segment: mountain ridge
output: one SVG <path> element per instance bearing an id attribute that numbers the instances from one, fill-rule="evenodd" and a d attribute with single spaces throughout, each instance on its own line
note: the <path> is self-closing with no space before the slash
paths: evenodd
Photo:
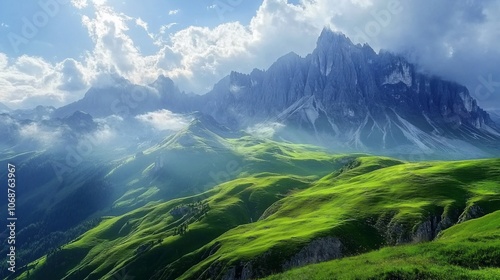
<path id="1" fill-rule="evenodd" d="M 254 125 L 278 120 L 295 134 L 302 133 L 307 135 L 301 138 L 310 143 L 327 145 L 331 148 L 380 153 L 396 156 L 410 153 L 416 149 L 423 154 L 434 153 L 459 155 L 465 152 L 468 157 L 484 157 L 496 150 L 495 142 L 500 141 L 500 126 L 493 121 L 487 112 L 480 108 L 465 86 L 418 72 L 415 66 L 402 57 L 387 51 L 375 52 L 369 45 L 353 44 L 348 37 L 325 28 L 317 40 L 316 48 L 308 56 L 302 57 L 292 52 L 281 57 L 266 70 L 255 69 L 248 74 L 232 72 L 214 85 L 212 90 L 204 95 L 189 95 L 180 91 L 171 79 L 161 76 L 149 86 L 139 86 L 128 83 L 118 90 L 114 87 L 99 90 L 92 88 L 83 99 L 56 110 L 56 116 L 67 115 L 76 109 L 101 117 L 112 114 L 133 115 L 166 108 L 176 113 L 188 113 L 199 111 L 211 116 L 218 122 L 234 130 L 240 130 Z M 303 111 L 288 115 L 298 103 L 308 98 L 313 98 L 315 106 L 303 107 Z M 279 135 L 287 140 L 295 140 L 286 135 Z"/>

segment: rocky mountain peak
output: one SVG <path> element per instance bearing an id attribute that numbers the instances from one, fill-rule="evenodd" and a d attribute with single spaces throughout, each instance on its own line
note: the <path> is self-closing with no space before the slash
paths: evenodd
<path id="1" fill-rule="evenodd" d="M 162 74 L 163 75 L 158 76 L 158 78 L 150 85 L 153 87 L 157 89 L 167 89 L 171 90 L 176 88 L 174 83 L 173 80 L 168 77 L 167 77 Z"/>
<path id="2" fill-rule="evenodd" d="M 324 46 L 354 46 L 354 45 L 350 39 L 344 34 L 343 33 L 334 31 L 328 28 L 324 28 L 321 33 L 317 41 L 317 47 L 320 48 Z"/>
<path id="3" fill-rule="evenodd" d="M 177 113 L 189 113 L 199 111 L 210 116 L 223 125 L 236 130 L 244 129 L 260 122 L 272 120 L 303 130 L 316 139 L 328 135 L 332 137 L 327 142 L 340 147 L 385 153 L 389 150 L 404 153 L 418 150 L 425 151 L 439 150 L 446 153 L 460 153 L 467 148 L 475 156 L 483 156 L 476 152 L 478 146 L 491 146 L 500 140 L 500 129 L 478 105 L 464 86 L 419 72 L 417 67 L 401 56 L 385 51 L 377 53 L 368 45 L 355 45 L 343 34 L 325 28 L 317 40 L 317 45 L 310 55 L 302 57 L 294 53 L 289 53 L 280 58 L 266 70 L 254 70 L 249 74 L 232 72 L 215 84 L 210 92 L 202 96 L 189 96 L 179 91 L 171 79 L 161 76 L 151 85 L 161 94 L 145 87 L 144 99 L 134 101 L 134 91 L 138 86 L 101 90 L 91 89 L 85 99 L 58 111 L 69 113 L 77 109 L 89 112 L 94 117 L 116 114 L 116 109 L 132 115 L 160 109 L 167 109 Z"/>
<path id="4" fill-rule="evenodd" d="M 80 132 L 89 132 L 94 130 L 97 128 L 97 124 L 95 123 L 93 117 L 89 114 L 81 111 L 77 111 L 72 114 L 72 115 L 62 119 L 62 122 L 66 124 L 75 131 Z"/>

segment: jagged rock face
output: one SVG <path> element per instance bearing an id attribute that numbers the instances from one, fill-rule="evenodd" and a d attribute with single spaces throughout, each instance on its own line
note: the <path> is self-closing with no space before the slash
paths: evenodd
<path id="1" fill-rule="evenodd" d="M 283 270 L 285 271 L 297 267 L 304 266 L 310 264 L 322 262 L 334 259 L 342 258 L 342 250 L 343 244 L 338 238 L 330 237 L 323 238 L 317 239 L 311 242 L 298 253 L 295 255 L 288 261 L 283 264 Z"/>
<path id="2" fill-rule="evenodd" d="M 80 111 L 76 112 L 70 116 L 62 120 L 62 122 L 66 124 L 74 131 L 80 133 L 86 133 L 94 131 L 98 127 L 96 123 L 94 121 L 91 115 L 88 114 Z"/>
<path id="3" fill-rule="evenodd" d="M 264 277 L 277 272 L 289 270 L 296 267 L 342 258 L 344 246 L 338 238 L 332 237 L 322 237 L 311 241 L 294 255 L 282 262 L 278 270 L 267 265 L 271 260 L 275 261 L 276 256 L 271 252 L 267 252 L 260 256 L 256 259 L 248 261 L 244 261 L 230 266 L 225 265 L 216 261 L 206 270 L 197 279 L 213 279 L 234 280 L 246 280 Z"/>
<path id="4" fill-rule="evenodd" d="M 310 55 L 303 57 L 290 53 L 280 58 L 267 71 L 255 70 L 248 74 L 233 72 L 215 85 L 212 91 L 202 96 L 186 94 L 180 91 L 169 78 L 161 76 L 153 83 L 147 87 L 136 86 L 127 81 L 120 80 L 112 87 L 90 89 L 84 99 L 59 109 L 54 114 L 58 117 L 66 117 L 79 109 L 97 118 L 112 115 L 134 115 L 161 109 L 167 109 L 177 113 L 188 113 L 199 111 L 212 116 L 217 122 L 236 130 L 245 129 L 262 122 L 280 122 L 288 127 L 278 136 L 287 140 L 318 143 L 344 151 L 359 151 L 381 153 L 395 156 L 416 153 L 430 157 L 442 158 L 443 154 L 452 157 L 477 157 L 498 154 L 498 143 L 500 139 L 500 127 L 480 108 L 464 86 L 420 73 L 416 67 L 401 57 L 384 51 L 377 54 L 369 45 L 355 45 L 345 36 L 325 29 L 317 41 L 317 47 Z"/>
<path id="5" fill-rule="evenodd" d="M 319 135 L 334 136 L 339 146 L 371 151 L 390 150 L 410 151 L 417 148 L 424 152 L 436 150 L 459 153 L 465 149 L 477 154 L 482 153 L 475 147 L 480 140 L 491 147 L 500 137 L 499 129 L 486 112 L 479 108 L 465 87 L 455 83 L 418 73 L 414 66 L 401 57 L 386 52 L 376 53 L 367 45 L 355 45 L 343 35 L 324 29 L 313 53 L 304 58 L 292 53 L 281 58 L 266 71 L 255 70 L 247 75 L 234 72 L 217 84 L 212 91 L 205 96 L 202 110 L 212 115 L 217 120 L 227 125 L 240 128 L 259 121 L 275 120 L 285 123 L 289 127 L 305 130 L 318 138 L 325 138 Z M 449 139 L 455 139 L 460 143 L 450 143 Z"/>

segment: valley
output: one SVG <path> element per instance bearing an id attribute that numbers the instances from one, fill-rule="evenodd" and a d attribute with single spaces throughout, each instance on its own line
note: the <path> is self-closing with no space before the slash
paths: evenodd
<path id="1" fill-rule="evenodd" d="M 0 165 L 16 164 L 16 195 L 16 272 L 10 273 L 5 262 L 0 265 L 2 279 L 78 280 L 109 279 L 222 279 L 226 280 L 283 279 L 497 279 L 500 274 L 500 127 L 497 110 L 483 111 L 466 86 L 421 71 L 403 56 L 382 50 L 376 52 L 367 44 L 355 44 L 343 34 L 324 27 L 311 54 L 302 57 L 292 52 L 281 57 L 265 70 L 255 69 L 247 74 L 234 71 L 217 82 L 203 96 L 181 91 L 172 79 L 160 74 L 153 83 L 138 85 L 119 75 L 110 75 L 110 82 L 91 86 L 80 99 L 60 107 L 44 106 L 13 110 L 0 103 Z M 0 235 L 6 239 L 10 232 L 5 228 Z M 0 207 L 7 209 L 7 200 L 1 200 Z M 4 246 L 0 253 L 6 255 L 10 249 Z"/>

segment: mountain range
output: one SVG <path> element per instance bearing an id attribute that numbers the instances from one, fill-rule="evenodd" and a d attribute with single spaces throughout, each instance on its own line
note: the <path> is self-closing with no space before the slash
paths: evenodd
<path id="1" fill-rule="evenodd" d="M 83 99 L 55 110 L 54 117 L 65 117 L 77 111 L 84 111 L 95 117 L 105 117 L 111 115 L 135 115 L 156 110 L 164 109 L 183 114 L 198 111 L 211 116 L 218 122 L 234 130 L 243 130 L 256 125 L 264 126 L 279 123 L 286 127 L 274 136 L 280 139 L 320 144 L 336 151 L 360 151 L 387 154 L 396 156 L 417 153 L 430 157 L 483 157 L 499 152 L 496 144 L 500 139 L 500 129 L 487 112 L 480 108 L 465 86 L 433 76 L 419 72 L 417 66 L 410 63 L 404 58 L 386 51 L 375 52 L 369 45 L 354 45 L 345 35 L 324 28 L 313 52 L 305 57 L 290 53 L 280 58 L 265 71 L 256 69 L 248 74 L 233 72 L 214 85 L 211 91 L 203 95 L 186 94 L 180 91 L 169 78 L 162 76 L 148 86 L 137 86 L 122 78 L 116 78 L 116 83 L 111 87 L 90 89 Z"/>
<path id="2" fill-rule="evenodd" d="M 242 279 L 332 279 L 332 274 L 339 279 L 497 279 L 500 272 L 500 184 L 500 138 L 499 113 L 481 109 L 463 85 L 423 73 L 401 56 L 385 51 L 376 52 L 368 45 L 354 45 L 345 35 L 324 29 L 312 53 L 304 57 L 291 53 L 280 58 L 266 70 L 255 69 L 248 74 L 233 72 L 216 83 L 208 93 L 201 95 L 182 92 L 169 77 L 161 76 L 149 85 L 137 85 L 116 75 L 111 86 L 90 88 L 82 99 L 62 107 L 39 106 L 31 110 L 0 110 L 0 129 L 6 134 L 0 141 L 0 165 L 15 164 L 18 187 L 16 191 L 17 273 L 8 273 L 6 261 L 0 265 L 0 279 Z M 3 228 L 0 238 L 7 238 L 9 231 Z M 8 201 L 2 200 L 0 206 L 6 210 Z M 5 256 L 9 249 L 5 245 L 0 252 Z M 5 170 L 0 172 L 2 180 L 7 181 Z"/>

